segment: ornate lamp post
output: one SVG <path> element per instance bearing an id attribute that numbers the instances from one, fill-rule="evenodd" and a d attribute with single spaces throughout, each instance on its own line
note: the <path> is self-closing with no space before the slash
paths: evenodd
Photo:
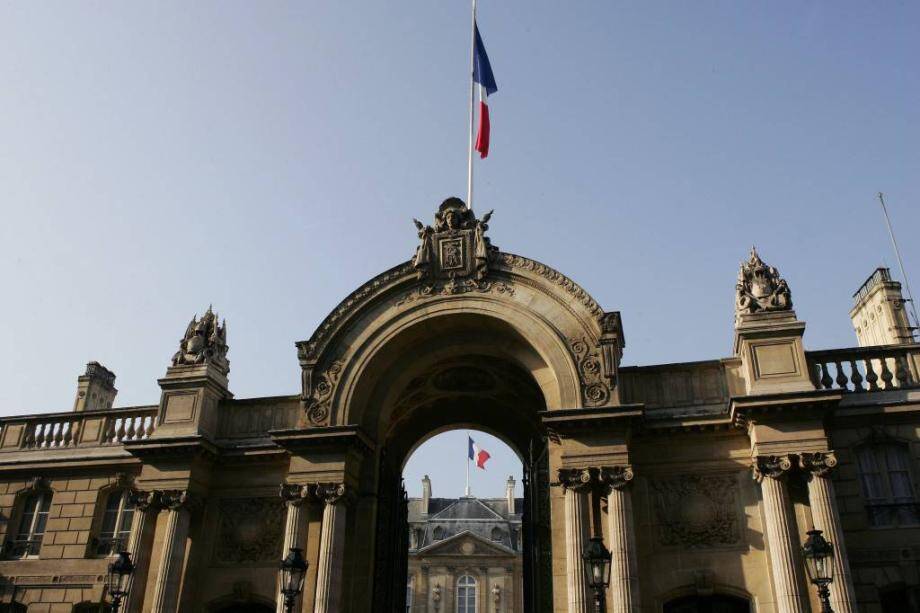
<path id="1" fill-rule="evenodd" d="M 821 613 L 833 613 L 829 600 L 830 593 L 828 586 L 833 580 L 834 546 L 824 538 L 821 530 L 812 530 L 807 532 L 808 537 L 803 546 L 803 555 L 809 580 L 818 587 L 818 594 L 822 604 Z"/>
<path id="2" fill-rule="evenodd" d="M 118 613 L 122 600 L 128 593 L 130 585 L 130 580 L 135 568 L 130 558 L 130 553 L 126 551 L 120 551 L 117 555 L 116 560 L 109 564 L 106 580 L 107 591 L 112 596 L 112 613 Z"/>
<path id="3" fill-rule="evenodd" d="M 610 581 L 611 561 L 611 553 L 604 547 L 602 537 L 596 536 L 590 538 L 590 542 L 585 548 L 582 556 L 585 563 L 584 566 L 588 585 L 594 590 L 595 612 L 602 613 L 605 608 L 605 602 L 604 595 Z"/>
<path id="4" fill-rule="evenodd" d="M 284 598 L 284 605 L 285 609 L 288 613 L 292 612 L 296 600 L 302 591 L 308 565 L 302 554 L 302 548 L 290 548 L 288 556 L 280 563 L 281 583 L 281 592 Z"/>

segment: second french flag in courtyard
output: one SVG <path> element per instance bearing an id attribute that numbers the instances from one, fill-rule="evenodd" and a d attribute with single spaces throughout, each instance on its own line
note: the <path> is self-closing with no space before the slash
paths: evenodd
<path id="1" fill-rule="evenodd" d="M 489 111 L 487 103 L 488 96 L 497 92 L 497 86 L 488 57 L 481 38 L 477 25 L 475 25 L 474 38 L 473 82 L 479 85 L 479 124 L 475 147 L 483 159 L 487 157 L 489 149 L 490 125 Z"/>
<path id="2" fill-rule="evenodd" d="M 476 463 L 476 466 L 481 469 L 485 469 L 485 462 L 491 457 L 489 453 L 477 445 L 472 438 L 468 436 L 468 458 Z"/>

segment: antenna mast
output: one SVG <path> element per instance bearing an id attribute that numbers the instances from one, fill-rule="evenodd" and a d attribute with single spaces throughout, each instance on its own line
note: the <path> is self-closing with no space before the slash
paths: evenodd
<path id="1" fill-rule="evenodd" d="M 895 237 L 887 210 L 882 192 L 878 192 L 878 197 L 883 213 L 899 267 L 901 275 L 904 281 L 911 307 L 910 311 L 913 316 L 915 328 L 908 331 L 913 339 L 913 329 L 917 329 L 916 326 L 920 326 L 920 318 L 918 318 L 916 307 L 900 253 Z"/>

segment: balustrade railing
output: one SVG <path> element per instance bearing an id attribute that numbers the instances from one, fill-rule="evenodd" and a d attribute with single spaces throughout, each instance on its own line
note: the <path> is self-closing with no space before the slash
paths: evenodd
<path id="1" fill-rule="evenodd" d="M 815 385 L 820 389 L 839 389 L 852 392 L 871 392 L 911 388 L 920 386 L 920 377 L 917 370 L 920 347 L 913 345 L 890 345 L 886 346 L 866 347 L 805 352 Z"/>
<path id="2" fill-rule="evenodd" d="M 52 414 L 5 418 L 0 421 L 0 451 L 7 451 L 27 449 L 58 449 L 97 445 L 117 445 L 126 441 L 146 439 L 155 431 L 157 407 L 144 407 Z"/>

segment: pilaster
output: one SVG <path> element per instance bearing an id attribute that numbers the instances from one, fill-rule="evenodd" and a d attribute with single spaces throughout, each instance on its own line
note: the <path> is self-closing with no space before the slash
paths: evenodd
<path id="1" fill-rule="evenodd" d="M 291 548 L 297 548 L 306 549 L 306 505 L 308 501 L 315 500 L 310 491 L 310 487 L 306 485 L 282 483 L 279 494 L 286 507 L 285 526 L 283 544 L 279 559 L 284 559 L 288 554 Z M 276 613 L 286 613 L 284 597 L 281 593 L 281 582 L 279 574 L 276 589 Z M 294 605 L 294 610 L 301 610 L 302 594 Z"/>
<path id="2" fill-rule="evenodd" d="M 761 485 L 771 571 L 777 613 L 806 613 L 808 609 L 807 598 L 803 595 L 802 588 L 804 584 L 800 563 L 797 556 L 798 544 L 792 536 L 795 523 L 791 512 L 786 483 L 788 472 L 793 466 L 792 459 L 788 456 L 760 456 L 754 458 L 753 467 L 754 477 Z"/>
<path id="3" fill-rule="evenodd" d="M 569 613 L 588 613 L 589 600 L 587 592 L 586 577 L 582 555 L 588 535 L 589 515 L 589 508 L 588 494 L 594 484 L 590 469 L 559 469 L 559 481 L 564 489 L 565 503 L 566 564 L 567 580 L 567 604 Z"/>
<path id="4" fill-rule="evenodd" d="M 833 451 L 802 454 L 800 458 L 801 467 L 807 472 L 809 499 L 814 527 L 823 532 L 825 537 L 834 546 L 834 571 L 833 580 L 830 586 L 832 608 L 837 613 L 855 613 L 857 609 L 854 589 L 842 527 L 837 506 L 833 482 L 829 473 L 838 464 Z"/>
<path id="5" fill-rule="evenodd" d="M 130 553 L 135 569 L 131 577 L 130 587 L 123 603 L 123 610 L 127 613 L 139 613 L 142 609 L 146 584 L 150 568 L 150 558 L 156 524 L 156 517 L 162 507 L 161 493 L 157 491 L 149 492 L 134 490 L 130 494 L 135 511 L 133 515 L 132 527 L 127 548 Z"/>
<path id="6" fill-rule="evenodd" d="M 167 514 L 167 518 L 159 562 L 155 587 L 150 609 L 151 613 L 173 613 L 178 610 L 180 592 L 183 575 L 187 542 L 191 518 L 192 507 L 197 506 L 196 501 L 187 491 L 177 490 L 167 490 L 159 493 L 162 504 Z"/>
<path id="7" fill-rule="evenodd" d="M 631 494 L 634 473 L 631 466 L 616 466 L 600 469 L 600 481 L 605 486 L 608 503 L 607 514 L 609 542 L 609 549 L 611 553 L 611 572 L 608 599 L 612 613 L 637 613 L 641 612 L 638 572 L 638 564 Z"/>
<path id="8" fill-rule="evenodd" d="M 345 526 L 347 509 L 345 499 L 346 488 L 344 484 L 321 484 L 316 487 L 316 496 L 324 502 L 322 523 L 316 596 L 314 613 L 338 613 L 341 607 L 342 591 L 342 571 L 345 552 Z"/>

